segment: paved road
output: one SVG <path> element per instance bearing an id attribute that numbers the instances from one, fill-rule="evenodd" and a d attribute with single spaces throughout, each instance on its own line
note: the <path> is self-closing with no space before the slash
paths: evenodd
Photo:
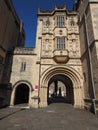
<path id="1" fill-rule="evenodd" d="M 93 114 L 83 110 L 74 109 L 72 105 L 60 103 L 50 104 L 47 108 L 41 109 L 30 109 L 16 108 L 12 108 L 0 109 L 0 130 L 98 130 L 98 117 L 94 116 Z"/>

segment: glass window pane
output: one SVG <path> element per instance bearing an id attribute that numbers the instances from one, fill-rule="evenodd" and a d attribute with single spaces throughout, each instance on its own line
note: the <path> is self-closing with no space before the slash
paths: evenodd
<path id="1" fill-rule="evenodd" d="M 65 24 L 64 20 L 64 16 L 57 16 L 57 27 L 64 27 L 64 22 Z"/>

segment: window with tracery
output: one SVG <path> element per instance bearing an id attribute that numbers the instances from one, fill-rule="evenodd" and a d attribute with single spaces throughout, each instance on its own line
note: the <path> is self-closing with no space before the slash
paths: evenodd
<path id="1" fill-rule="evenodd" d="M 59 50 L 64 50 L 65 48 L 65 37 L 57 37 L 56 40 L 56 49 Z"/>
<path id="2" fill-rule="evenodd" d="M 64 16 L 57 16 L 57 22 L 56 20 L 57 24 L 57 27 L 64 27 L 65 25 L 65 23 Z"/>

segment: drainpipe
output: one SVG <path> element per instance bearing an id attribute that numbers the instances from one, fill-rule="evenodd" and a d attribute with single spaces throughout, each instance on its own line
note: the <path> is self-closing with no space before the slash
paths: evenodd
<path id="1" fill-rule="evenodd" d="M 40 38 L 41 40 L 40 53 L 40 54 L 37 64 L 39 64 L 39 81 L 38 85 L 39 83 L 38 94 L 38 107 L 39 109 L 40 97 L 40 79 L 41 67 L 41 58 L 42 46 L 42 38 Z"/>
<path id="2" fill-rule="evenodd" d="M 93 72 L 91 60 L 91 54 L 89 46 L 90 44 L 89 45 L 90 41 L 89 43 L 88 31 L 86 30 L 88 30 L 87 25 L 86 19 L 87 19 L 85 12 L 84 13 L 85 24 L 85 28 L 87 39 L 87 46 L 89 58 L 90 64 L 91 78 L 92 83 L 93 95 L 94 96 L 92 100 L 94 107 L 94 114 L 96 115 L 97 114 L 96 109 L 96 101 L 95 103 L 96 99 L 95 88 L 94 81 Z"/>

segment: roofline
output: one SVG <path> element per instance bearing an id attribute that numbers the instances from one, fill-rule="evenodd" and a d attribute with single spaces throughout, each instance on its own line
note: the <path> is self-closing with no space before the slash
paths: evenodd
<path id="1" fill-rule="evenodd" d="M 11 12 L 13 16 L 19 25 L 20 28 L 20 22 L 23 20 L 19 19 L 19 17 L 14 7 L 12 0 L 4 0 L 7 6 Z M 24 29 L 25 28 L 22 28 L 23 32 L 25 32 Z"/>
<path id="2" fill-rule="evenodd" d="M 65 12 L 69 15 L 73 15 L 71 14 L 76 15 L 77 13 L 77 12 L 73 10 L 71 11 L 67 10 L 66 5 L 62 6 L 61 7 L 59 6 L 57 7 L 56 5 L 55 8 L 52 10 L 41 10 L 39 7 L 37 16 L 44 16 L 48 15 L 52 16 L 53 15 L 57 12 Z"/>

